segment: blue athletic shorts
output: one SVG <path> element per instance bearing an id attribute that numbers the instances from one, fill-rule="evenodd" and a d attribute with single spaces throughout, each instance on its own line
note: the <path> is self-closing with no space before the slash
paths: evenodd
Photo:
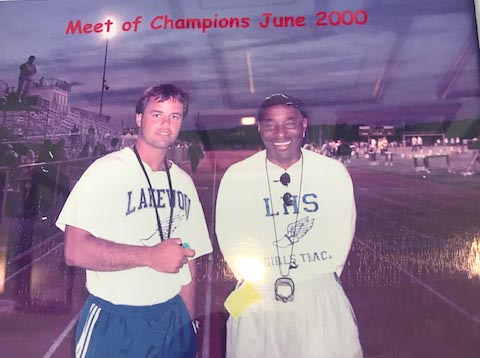
<path id="1" fill-rule="evenodd" d="M 76 338 L 76 358 L 162 358 L 195 358 L 197 351 L 197 338 L 193 330 L 190 317 L 182 298 L 178 295 L 164 303 L 148 306 L 138 306 L 116 305 L 90 294 L 82 310 L 77 329 Z"/>

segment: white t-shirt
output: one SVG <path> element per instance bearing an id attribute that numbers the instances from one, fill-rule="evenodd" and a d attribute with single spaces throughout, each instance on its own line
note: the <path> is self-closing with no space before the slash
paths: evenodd
<path id="1" fill-rule="evenodd" d="M 255 267 L 257 273 L 263 271 L 261 279 L 255 283 L 258 289 L 272 292 L 273 283 L 281 274 L 288 275 L 296 282 L 306 281 L 327 273 L 336 273 L 340 275 L 350 249 L 355 229 L 356 212 L 352 182 L 346 168 L 337 161 L 310 151 L 303 150 L 303 164 L 301 159 L 286 171 L 266 159 L 266 152 L 262 151 L 242 161 L 232 165 L 226 172 L 220 184 L 216 209 L 216 233 L 221 251 L 237 278 L 245 278 L 242 269 Z M 282 196 L 288 192 L 293 195 L 295 204 L 291 206 L 284 206 Z M 280 176 L 287 171 L 292 181 L 286 187 L 280 181 Z M 293 269 L 288 269 L 292 256 L 298 267 Z M 270 181 L 270 191 L 267 179 L 267 168 Z"/>
<path id="2" fill-rule="evenodd" d="M 144 165 L 153 187 L 152 192 L 134 153 L 130 147 L 97 159 L 84 173 L 70 194 L 56 223 L 61 230 L 65 230 L 66 225 L 74 226 L 90 232 L 94 236 L 117 243 L 142 246 L 152 246 L 160 242 L 154 205 L 158 205 L 158 210 L 165 239 L 167 235 L 170 211 L 170 197 L 166 171 L 153 172 L 146 162 Z M 157 304 L 166 301 L 179 293 L 181 286 L 190 283 L 191 277 L 187 264 L 177 274 L 161 273 L 147 267 L 141 267 L 117 271 L 105 272 L 87 270 L 87 288 L 90 293 L 115 304 L 124 304 L 136 306 Z M 174 210 L 172 218 L 171 237 L 180 238 L 196 251 L 196 257 L 209 253 L 212 249 L 202 207 L 192 180 L 182 169 L 172 163 L 170 173 L 172 181 Z"/>

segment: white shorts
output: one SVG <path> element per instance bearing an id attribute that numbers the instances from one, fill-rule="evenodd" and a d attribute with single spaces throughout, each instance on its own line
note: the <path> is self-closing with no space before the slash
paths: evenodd
<path id="1" fill-rule="evenodd" d="M 315 279 L 300 283 L 295 282 L 295 297 L 292 302 L 282 303 L 274 300 L 273 285 L 271 290 L 262 301 L 247 308 L 238 320 L 230 316 L 227 323 L 227 358 L 284 358 L 288 357 L 301 358 L 359 358 L 363 356 L 358 334 L 357 326 L 351 305 L 342 287 L 336 280 L 334 274 L 326 274 Z"/>

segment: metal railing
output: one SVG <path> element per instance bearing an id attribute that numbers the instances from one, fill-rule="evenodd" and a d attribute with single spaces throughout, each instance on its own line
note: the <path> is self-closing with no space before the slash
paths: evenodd
<path id="1" fill-rule="evenodd" d="M 0 264 L 0 297 L 15 301 L 17 307 L 25 309 L 58 310 L 65 311 L 70 309 L 72 302 L 72 269 L 63 264 L 60 248 L 64 246 L 62 236 L 53 224 L 74 182 L 95 158 L 89 158 L 25 164 L 14 167 L 0 167 L 0 195 L 1 199 L 0 228 Z M 53 279 L 60 293 L 53 297 L 47 297 Z M 41 273 L 44 267 L 55 268 L 47 270 L 49 279 Z"/>
<path id="2" fill-rule="evenodd" d="M 59 189 L 65 189 L 60 187 L 60 180 L 71 180 L 80 175 L 85 169 L 96 158 L 90 157 L 70 160 L 25 164 L 14 167 L 0 167 L 1 210 L 0 217 L 0 225 L 6 215 L 15 217 L 22 213 L 18 212 L 19 204 L 23 204 L 22 211 L 29 210 L 28 205 L 37 205 L 38 203 L 27 202 L 32 190 L 40 186 L 39 190 L 49 188 L 53 207 L 57 206 L 59 193 Z M 18 210 L 13 210 L 15 206 Z M 69 190 L 69 182 L 67 185 Z"/>

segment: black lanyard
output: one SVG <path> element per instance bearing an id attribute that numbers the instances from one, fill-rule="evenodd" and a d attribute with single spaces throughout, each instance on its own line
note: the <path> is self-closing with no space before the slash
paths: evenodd
<path id="1" fill-rule="evenodd" d="M 165 157 L 164 161 L 169 187 L 170 194 L 169 196 L 170 210 L 167 239 L 170 238 L 173 216 L 174 205 L 173 204 L 174 199 L 173 195 L 174 195 L 171 177 L 170 174 L 167 160 Z M 144 166 L 139 154 L 135 145 L 134 144 L 133 150 L 140 165 L 147 181 L 150 189 L 150 195 L 153 195 L 153 188 L 149 177 Z M 158 211 L 158 207 L 155 201 L 154 196 L 153 199 L 155 211 L 157 223 L 157 227 L 160 235 L 161 241 L 165 240 L 163 233 L 161 222 Z"/>

